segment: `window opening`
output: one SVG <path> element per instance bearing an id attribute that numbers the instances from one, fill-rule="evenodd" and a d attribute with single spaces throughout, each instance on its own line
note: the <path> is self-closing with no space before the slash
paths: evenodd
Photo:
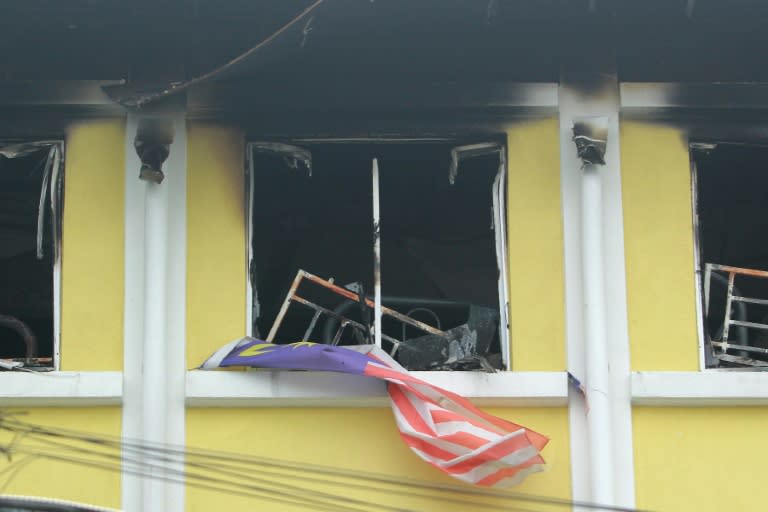
<path id="1" fill-rule="evenodd" d="M 506 313 L 506 293 L 503 183 L 504 179 L 503 146 L 497 143 L 473 149 L 472 154 L 461 156 L 449 142 L 337 143 L 302 141 L 303 152 L 265 151 L 265 143 L 251 143 L 248 156 L 252 190 L 250 208 L 252 333 L 264 339 L 270 333 L 298 271 L 305 271 L 354 293 L 358 300 L 343 298 L 323 287 L 300 285 L 297 296 L 333 313 L 318 315 L 316 307 L 293 307 L 284 312 L 273 340 L 279 344 L 305 340 L 325 343 L 354 344 L 372 342 L 376 334 L 371 328 L 375 320 L 374 308 L 365 305 L 374 298 L 373 162 L 377 162 L 380 211 L 382 306 L 443 332 L 451 333 L 455 342 L 472 343 L 478 357 L 449 357 L 449 347 L 441 335 L 426 332 L 386 314 L 381 315 L 383 346 L 411 370 L 505 368 L 508 363 Z M 368 334 L 357 328 L 339 329 L 344 320 L 369 327 Z M 302 158 L 286 159 L 289 154 L 301 154 Z M 420 350 L 401 350 L 406 345 Z"/>
<path id="2" fill-rule="evenodd" d="M 56 141 L 0 143 L 0 283 L 0 359 L 11 360 L 31 368 L 50 369 L 55 367 L 58 350 L 58 270 L 60 247 L 60 224 L 62 143 Z"/>
<path id="3" fill-rule="evenodd" d="M 705 351 L 705 363 L 707 368 L 768 367 L 768 264 L 768 240 L 764 235 L 768 229 L 768 174 L 765 167 L 768 162 L 768 147 L 719 143 L 715 144 L 693 144 L 692 149 L 696 239 L 701 295 L 701 320 Z"/>

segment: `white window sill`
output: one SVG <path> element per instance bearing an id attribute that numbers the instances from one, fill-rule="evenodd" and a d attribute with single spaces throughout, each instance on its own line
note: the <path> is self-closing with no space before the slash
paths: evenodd
<path id="1" fill-rule="evenodd" d="M 768 405 L 768 372 L 710 371 L 700 372 L 633 372 L 631 376 L 632 401 L 634 405 L 649 406 L 683 406 L 688 407 L 711 406 L 745 406 Z"/>
<path id="2" fill-rule="evenodd" d="M 120 405 L 122 401 L 123 376 L 121 372 L 14 372 L 0 372 L 0 406 L 27 406 L 31 407 L 48 406 L 93 406 Z"/>
<path id="3" fill-rule="evenodd" d="M 383 407 L 388 405 L 384 383 L 374 379 L 356 376 L 321 372 L 263 371 L 189 371 L 186 378 L 187 404 L 194 407 L 287 407 Z M 711 371 L 695 372 L 633 372 L 631 376 L 632 404 L 638 406 L 667 406 L 688 407 L 711 406 L 768 406 L 768 372 Z M 0 372 L 0 406 L 44 407 L 49 406 L 105 406 L 120 405 L 122 401 L 123 377 L 121 372 L 60 372 L 40 373 Z M 414 372 L 419 378 L 464 396 L 481 406 L 563 406 L 567 405 L 568 389 L 567 378 L 565 372 L 502 372 L 491 374 L 476 372 Z"/>
<path id="4" fill-rule="evenodd" d="M 273 407 L 383 407 L 389 405 L 384 383 L 372 378 L 350 375 L 321 372 L 261 371 L 191 371 L 187 373 L 187 405 L 195 407 L 252 407 L 256 406 Z M 415 376 L 463 396 L 482 406 L 563 406 L 567 404 L 568 391 L 567 376 L 565 372 L 500 372 L 492 374 L 477 372 L 412 372 Z"/>

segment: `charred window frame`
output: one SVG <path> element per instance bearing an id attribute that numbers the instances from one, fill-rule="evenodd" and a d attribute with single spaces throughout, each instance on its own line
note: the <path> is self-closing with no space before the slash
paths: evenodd
<path id="1" fill-rule="evenodd" d="M 0 140 L 0 194 L 5 196 L 0 205 L 0 236 L 5 239 L 0 245 L 0 271 L 3 283 L 0 299 L 0 362 L 4 369 L 23 367 L 34 370 L 59 370 L 60 355 L 61 217 L 63 203 L 64 169 L 64 142 L 60 140 Z"/>
<path id="2" fill-rule="evenodd" d="M 368 157 L 366 165 L 355 169 L 355 179 L 370 182 L 372 159 L 384 153 L 383 159 L 378 159 L 382 181 L 382 236 L 386 241 L 388 226 L 388 217 L 392 215 L 391 200 L 384 198 L 388 188 L 386 181 L 395 172 L 387 158 L 400 149 L 417 148 L 432 154 L 440 153 L 442 158 L 440 179 L 445 181 L 445 187 L 459 188 L 466 185 L 468 178 L 473 178 L 473 165 L 494 166 L 487 183 L 487 200 L 484 205 L 487 211 L 487 227 L 491 242 L 490 254 L 494 267 L 493 289 L 494 297 L 493 309 L 498 316 L 496 320 L 496 341 L 499 360 L 492 363 L 495 368 L 510 370 L 506 222 L 506 182 L 507 176 L 506 145 L 503 137 L 492 138 L 485 137 L 469 139 L 446 138 L 372 139 L 296 139 L 277 142 L 252 141 L 248 143 L 246 160 L 247 254 L 249 277 L 247 284 L 247 331 L 253 335 L 265 337 L 270 327 L 262 323 L 261 331 L 256 328 L 259 318 L 274 318 L 274 311 L 264 314 L 265 305 L 258 283 L 258 263 L 259 241 L 253 238 L 260 222 L 254 214 L 262 205 L 258 197 L 265 192 L 258 183 L 259 156 L 269 155 L 280 163 L 273 173 L 297 173 L 311 180 L 315 162 L 320 170 L 323 166 L 323 158 L 334 152 L 358 156 L 363 153 Z M 395 280 L 398 268 L 385 242 L 382 254 L 384 305 L 396 297 L 387 297 L 388 283 Z M 413 312 L 417 319 L 433 325 L 434 314 L 416 307 L 388 304 L 405 314 Z M 366 185 L 367 200 L 363 201 L 350 201 L 358 207 L 355 211 L 370 219 L 372 198 L 370 185 Z M 368 247 L 362 247 L 362 253 L 371 255 L 370 273 L 373 273 L 373 236 Z M 404 337 L 413 337 L 416 333 L 412 327 L 404 326 Z M 290 284 L 290 279 L 284 280 L 283 291 L 279 296 L 281 302 Z M 374 286 L 367 286 L 362 293 L 373 298 Z M 373 334 L 367 340 L 358 335 L 358 341 L 373 342 Z M 374 308 L 370 308 L 370 324 L 374 323 Z M 347 301 L 346 312 L 353 308 L 351 301 Z M 383 333 L 394 327 L 384 324 Z M 320 274 L 322 278 L 339 278 L 335 276 Z M 319 271 L 312 268 L 304 268 L 311 273 Z M 450 300 L 445 300 L 445 307 L 451 307 Z M 274 301 L 276 296 L 273 291 L 269 300 Z M 343 286 L 349 284 L 340 280 L 337 284 Z M 448 369 L 419 367 L 413 369 Z M 485 361 L 480 367 L 489 369 Z M 456 300 L 467 305 L 471 302 Z M 320 332 L 323 328 L 319 327 L 314 332 Z M 317 162 L 312 161 L 317 153 Z"/>
<path id="3" fill-rule="evenodd" d="M 735 369 L 764 371 L 768 366 L 768 244 L 763 236 L 768 225 L 768 171 L 764 168 L 768 160 L 768 146 L 758 143 L 697 141 L 690 143 L 691 179 L 695 257 L 700 363 L 701 369 Z"/>

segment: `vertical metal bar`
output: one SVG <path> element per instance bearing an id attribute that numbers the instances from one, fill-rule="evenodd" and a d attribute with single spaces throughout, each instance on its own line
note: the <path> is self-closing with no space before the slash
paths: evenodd
<path id="1" fill-rule="evenodd" d="M 247 146 L 246 159 L 246 209 L 245 213 L 246 237 L 247 242 L 246 253 L 246 271 L 247 275 L 246 290 L 246 334 L 250 336 L 254 335 L 254 324 L 259 312 L 258 292 L 255 288 L 252 271 L 253 259 L 253 213 L 255 197 L 255 184 L 253 154 L 253 149 L 250 144 Z"/>
<path id="2" fill-rule="evenodd" d="M 56 371 L 60 371 L 60 344 L 61 310 L 61 217 L 60 205 L 61 199 L 62 163 L 64 153 L 64 146 L 60 141 L 57 145 L 57 152 L 54 156 L 50 190 L 51 213 L 53 237 L 53 353 L 53 364 Z"/>
<path id="3" fill-rule="evenodd" d="M 723 332 L 723 336 L 722 340 L 723 344 L 721 347 L 724 353 L 728 350 L 728 339 L 730 323 L 731 322 L 730 318 L 732 302 L 732 297 L 735 278 L 735 273 L 729 272 L 728 282 L 727 297 L 726 301 Z"/>
<path id="4" fill-rule="evenodd" d="M 710 284 L 711 282 L 711 273 L 712 271 L 711 264 L 705 264 L 704 289 L 704 317 L 706 318 L 709 313 Z"/>
<path id="5" fill-rule="evenodd" d="M 342 321 L 331 343 L 332 346 L 337 346 L 346 327 L 347 327 L 348 323 L 344 321 Z"/>
<path id="6" fill-rule="evenodd" d="M 61 162 L 63 155 L 63 147 L 61 143 L 57 143 L 53 148 L 54 151 L 51 174 L 51 182 L 49 188 L 50 200 L 53 254 L 54 262 L 58 260 L 60 251 L 60 241 L 59 202 L 61 190 Z"/>
<path id="7" fill-rule="evenodd" d="M 266 342 L 273 342 L 277 331 L 287 311 L 291 301 L 300 283 L 304 276 L 304 271 L 299 270 L 294 280 L 278 313 L 267 337 Z"/>
<path id="8" fill-rule="evenodd" d="M 302 338 L 302 341 L 309 341 L 312 332 L 321 314 L 321 311 L 316 311 L 307 328 Z"/>
<path id="9" fill-rule="evenodd" d="M 380 217 L 379 176 L 378 160 L 375 157 L 372 162 L 372 181 L 373 203 L 373 240 L 374 262 L 374 338 L 376 346 L 381 347 L 382 343 L 381 321 L 382 317 L 381 300 L 381 246 Z"/>
<path id="10" fill-rule="evenodd" d="M 315 313 L 303 336 L 302 341 L 309 341 L 311 334 L 314 329 L 319 318 L 322 313 L 322 311 L 318 309 Z M 334 283 L 334 278 L 331 278 L 327 281 L 330 283 Z"/>
<path id="11" fill-rule="evenodd" d="M 694 244 L 695 296 L 696 297 L 697 323 L 699 370 L 704 370 L 707 366 L 707 350 L 709 350 L 709 334 L 707 326 L 708 308 L 707 304 L 708 284 L 702 281 L 706 279 L 701 270 L 707 271 L 708 265 L 703 260 L 703 254 L 701 250 L 700 222 L 699 209 L 698 186 L 699 181 L 698 174 L 698 167 L 696 161 L 696 151 L 693 146 L 689 144 L 690 177 L 691 189 L 692 233 Z"/>
<path id="12" fill-rule="evenodd" d="M 509 317 L 508 283 L 507 264 L 508 253 L 507 249 L 506 232 L 507 225 L 506 218 L 506 181 L 507 169 L 506 146 L 501 146 L 499 153 L 499 167 L 492 188 L 492 204 L 496 254 L 498 273 L 498 291 L 500 316 L 499 321 L 499 330 L 503 363 L 506 370 L 511 370 L 510 322 Z"/>
<path id="13" fill-rule="evenodd" d="M 39 198 L 37 222 L 36 241 L 36 255 L 37 259 L 42 259 L 44 255 L 43 247 L 44 231 L 45 209 L 45 200 L 48 193 L 49 185 L 55 158 L 57 154 L 57 145 L 52 145 L 49 150 L 43 170 L 43 178 Z"/>

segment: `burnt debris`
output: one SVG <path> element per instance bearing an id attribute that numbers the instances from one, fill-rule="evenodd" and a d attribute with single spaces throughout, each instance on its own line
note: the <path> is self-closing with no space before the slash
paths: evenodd
<path id="1" fill-rule="evenodd" d="M 411 308 L 406 315 L 387 306 L 381 305 L 382 316 L 401 325 L 400 336 L 395 336 L 382 332 L 381 337 L 388 347 L 391 355 L 408 370 L 476 370 L 495 371 L 495 367 L 489 360 L 490 349 L 496 336 L 499 323 L 499 313 L 493 309 L 459 302 L 402 297 L 391 297 L 381 301 Z M 340 287 L 334 284 L 332 279 L 326 280 L 299 269 L 266 340 L 275 343 L 292 304 L 297 304 L 314 312 L 304 333 L 304 340 L 311 341 L 318 339 L 327 344 L 340 345 L 347 330 L 350 334 L 346 339 L 357 344 L 371 343 L 373 328 L 370 314 L 376 304 L 365 295 L 361 286 Z M 303 282 L 311 283 L 330 293 L 325 299 L 340 298 L 344 301 L 333 309 L 322 305 L 299 294 L 299 289 Z M 465 310 L 468 318 L 465 323 L 444 331 L 439 328 L 441 323 L 439 311 L 450 310 L 454 316 L 457 309 Z M 327 318 L 323 330 L 314 338 L 315 328 L 321 315 Z M 437 327 L 413 317 L 417 314 L 427 314 Z M 419 333 L 416 337 L 409 337 L 408 328 Z M 352 313 L 358 313 L 362 320 L 351 319 Z"/>
<path id="2" fill-rule="evenodd" d="M 494 368 L 487 358 L 492 341 L 498 328 L 499 318 L 498 312 L 492 309 L 469 304 L 469 317 L 466 323 L 446 331 L 444 336 L 426 335 L 403 340 L 399 353 L 398 361 L 409 370 L 468 370 L 481 369 L 494 372 Z"/>

